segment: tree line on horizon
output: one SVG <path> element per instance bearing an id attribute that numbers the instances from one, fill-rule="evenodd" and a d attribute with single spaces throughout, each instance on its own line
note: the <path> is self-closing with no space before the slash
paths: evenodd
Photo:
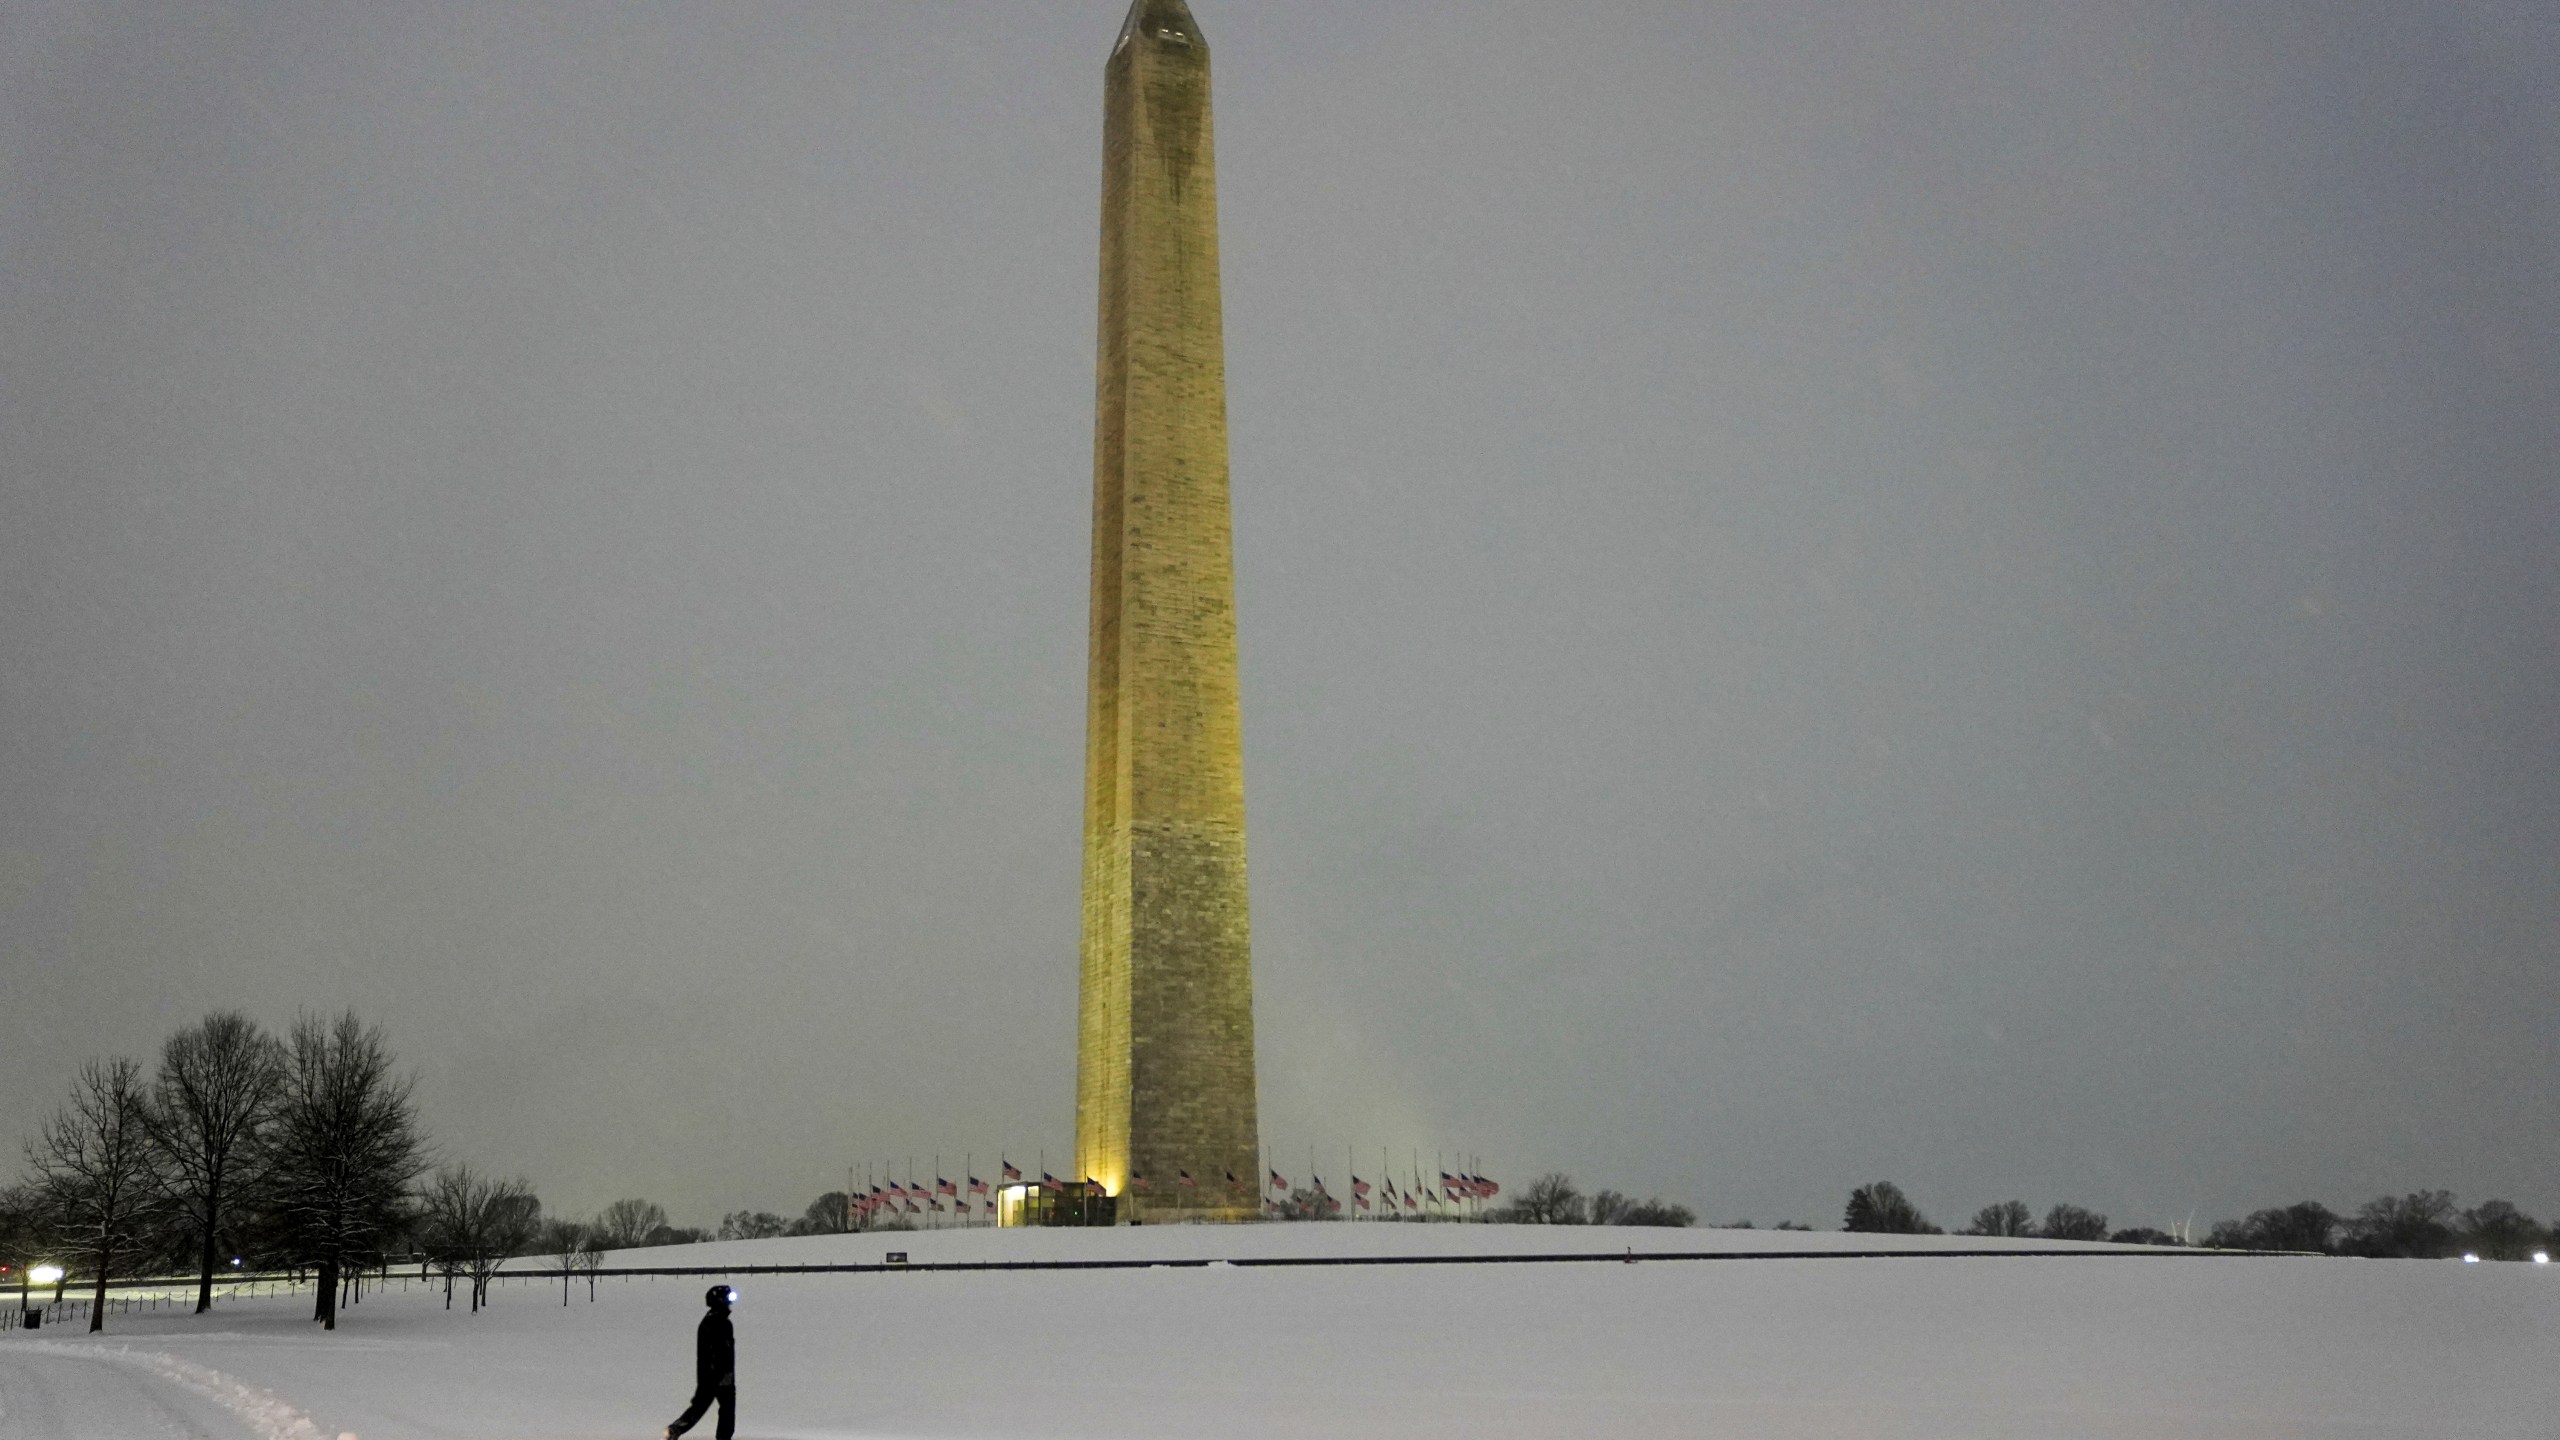
<path id="1" fill-rule="evenodd" d="M 330 1018 L 305 1013 L 280 1039 L 237 1012 L 218 1012 L 166 1038 L 154 1072 L 125 1057 L 83 1064 L 66 1101 L 23 1146 L 29 1174 L 0 1190 L 0 1259 L 23 1278 L 30 1261 L 52 1259 L 92 1288 L 89 1328 L 102 1329 L 109 1279 L 194 1273 L 199 1313 L 211 1308 L 216 1277 L 237 1267 L 315 1276 L 315 1320 L 334 1330 L 340 1304 L 361 1302 L 364 1278 L 401 1262 L 444 1277 L 448 1307 L 460 1282 L 475 1313 L 504 1261 L 527 1254 L 557 1257 L 564 1290 L 581 1270 L 592 1286 L 607 1250 L 848 1231 L 859 1222 L 846 1191 L 824 1192 L 795 1220 L 765 1211 L 733 1210 L 712 1230 L 675 1225 L 655 1202 L 619 1199 L 591 1219 L 547 1215 L 528 1182 L 437 1161 L 383 1032 L 349 1011 Z M 1983 1206 L 1957 1234 L 2385 1257 L 2472 1256 L 2521 1261 L 2560 1246 L 2560 1237 L 2507 1200 L 2459 1208 L 2447 1190 L 2380 1197 L 2345 1215 L 2308 1200 L 2217 1223 L 2201 1241 L 2145 1227 L 2111 1229 L 2106 1216 L 2073 1204 L 2052 1205 L 2040 1220 L 2017 1199 Z M 1494 1223 L 1687 1227 L 1697 1222 L 1689 1207 L 1603 1189 L 1588 1196 L 1564 1173 L 1551 1171 L 1481 1217 Z M 1896 1184 L 1878 1181 L 1852 1190 L 1841 1228 L 1864 1233 L 1944 1234 Z M 1276 1210 L 1280 1219 L 1339 1219 L 1340 1206 L 1317 1192 L 1296 1192 Z"/>
<path id="2" fill-rule="evenodd" d="M 29 1265 L 47 1260 L 66 1269 L 55 1296 L 75 1277 L 92 1291 L 88 1328 L 103 1328 L 109 1279 L 193 1273 L 198 1314 L 211 1308 L 216 1277 L 236 1270 L 309 1272 L 316 1280 L 315 1320 L 334 1330 L 340 1305 L 361 1302 L 363 1277 L 400 1261 L 443 1276 L 448 1307 L 460 1281 L 475 1313 L 505 1260 L 535 1254 L 558 1257 L 565 1287 L 572 1271 L 586 1271 L 591 1294 L 604 1251 L 714 1239 L 715 1232 L 670 1224 L 663 1208 L 644 1200 L 619 1200 L 590 1220 L 547 1215 L 526 1180 L 486 1175 L 460 1162 L 439 1165 L 412 1103 L 413 1080 L 397 1070 L 384 1032 L 354 1015 L 302 1015 L 282 1038 L 227 1010 L 168 1036 L 152 1072 L 130 1058 L 95 1059 L 81 1066 L 66 1101 L 25 1143 L 26 1177 L 0 1189 L 0 1259 L 23 1285 Z M 718 1239 L 842 1230 L 846 1197 L 833 1191 L 796 1220 L 742 1210 L 723 1219 Z"/>
<path id="3" fill-rule="evenodd" d="M 2110 1229 L 2107 1217 L 2074 1204 L 2056 1204 L 2038 1221 L 2024 1201 L 2011 1200 L 1985 1205 L 1956 1234 L 2302 1253 L 2373 1258 L 2448 1258 L 2472 1254 L 2483 1260 L 2528 1261 L 2560 1244 L 2560 1235 L 2506 1200 L 2493 1199 L 2462 1209 L 2448 1190 L 2424 1190 L 2375 1198 L 2350 1213 L 2335 1212 L 2316 1200 L 2260 1209 L 2238 1219 L 2220 1221 L 2200 1240 L 2147 1227 Z M 1845 1207 L 1843 1229 L 1852 1233 L 1942 1234 L 1898 1186 L 1882 1181 L 1854 1188 Z"/>

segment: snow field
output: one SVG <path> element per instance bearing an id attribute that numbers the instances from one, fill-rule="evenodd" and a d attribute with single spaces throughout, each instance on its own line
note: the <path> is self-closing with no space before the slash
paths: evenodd
<path id="1" fill-rule="evenodd" d="M 2215 1257 L 1924 1258 L 1910 1258 L 740 1276 L 742 1437 L 999 1436 L 1457 1437 L 1621 1434 L 1994 1440 L 2066 1437 L 2547 1437 L 2560 1432 L 2560 1275 L 2543 1266 Z M 328 1336 L 308 1324 L 309 1295 L 234 1302 L 210 1317 L 136 1316 L 103 1340 L 164 1355 L 298 1406 L 323 1434 L 384 1440 L 655 1435 L 689 1391 L 691 1333 L 707 1279 L 674 1277 L 578 1283 L 564 1309 L 557 1280 L 504 1283 L 486 1313 L 446 1312 L 435 1286 L 375 1292 Z M 668 1265 L 875 1262 L 894 1246 L 916 1261 L 1870 1247 L 1885 1238 L 1787 1232 L 1565 1230 L 1347 1224 L 815 1237 L 627 1252 L 612 1262 Z M 1981 1243 L 1931 1237 L 1888 1243 L 1917 1252 Z M 0 1336 L 0 1377 L 15 1349 Z"/>

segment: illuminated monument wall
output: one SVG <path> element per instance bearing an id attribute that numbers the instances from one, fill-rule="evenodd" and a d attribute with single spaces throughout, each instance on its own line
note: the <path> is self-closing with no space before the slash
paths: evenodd
<path id="1" fill-rule="evenodd" d="M 1077 1122 L 1078 1170 L 1121 1197 L 1121 1217 L 1241 1219 L 1257 1214 L 1260 1188 L 1209 52 L 1183 0 L 1136 0 L 1107 65 Z"/>

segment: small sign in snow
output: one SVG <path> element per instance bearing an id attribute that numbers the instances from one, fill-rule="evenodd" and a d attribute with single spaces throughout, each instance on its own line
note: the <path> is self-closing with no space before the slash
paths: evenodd
<path id="1" fill-rule="evenodd" d="M 908 1253 L 901 1251 L 886 1252 L 886 1263 L 900 1265 L 908 1263 Z"/>

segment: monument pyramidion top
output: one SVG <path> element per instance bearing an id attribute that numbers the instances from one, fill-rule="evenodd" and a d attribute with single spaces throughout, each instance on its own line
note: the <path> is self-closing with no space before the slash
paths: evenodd
<path id="1" fill-rule="evenodd" d="M 1134 0 L 1114 47 L 1114 54 L 1134 37 L 1144 36 L 1160 42 L 1205 47 L 1205 39 L 1184 0 Z"/>

